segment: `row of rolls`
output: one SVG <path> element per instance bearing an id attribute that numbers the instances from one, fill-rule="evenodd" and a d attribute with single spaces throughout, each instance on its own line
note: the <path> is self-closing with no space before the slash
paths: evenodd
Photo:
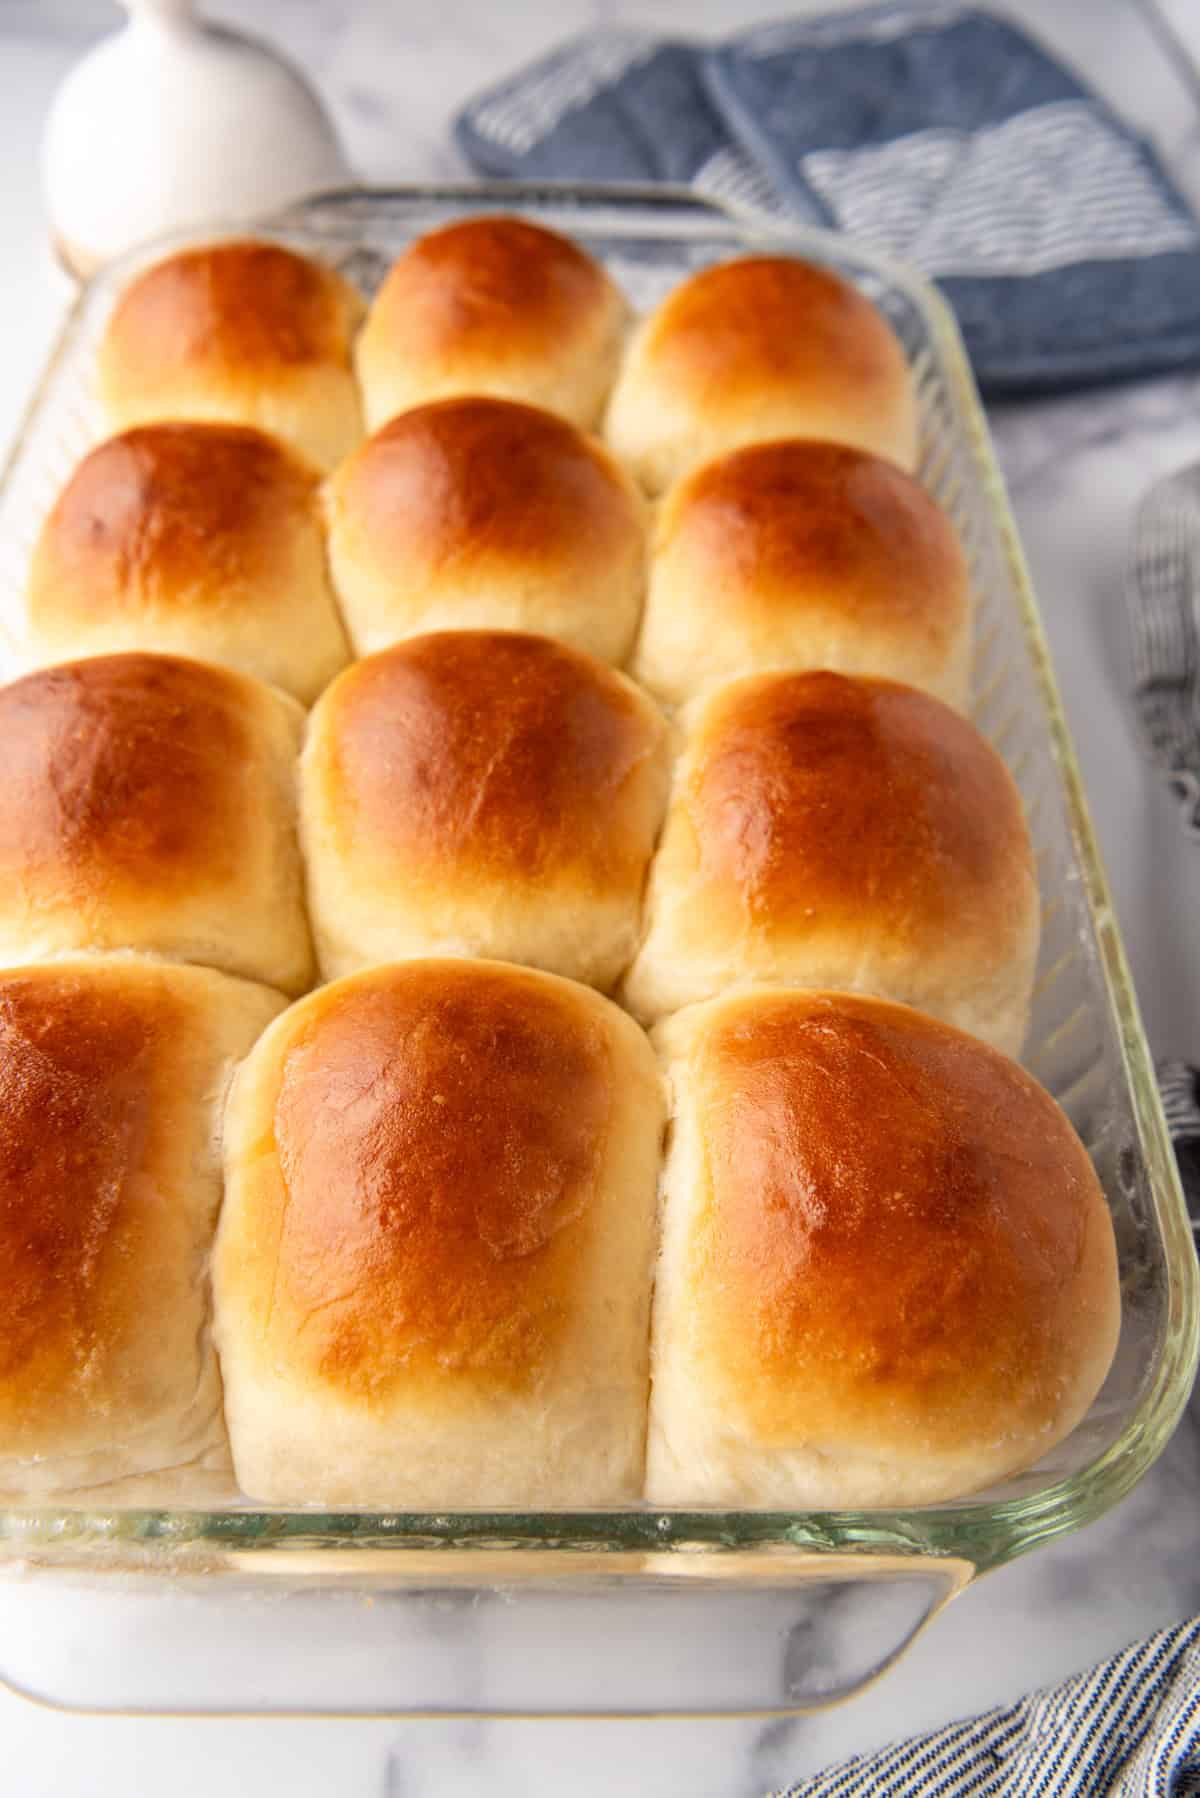
<path id="1" fill-rule="evenodd" d="M 405 1508 L 650 1503 L 821 1507 L 936 1502 L 982 1487 L 1037 1459 L 1083 1416 L 1109 1368 L 1120 1322 L 1112 1223 L 1088 1156 L 1056 1103 L 1018 1065 L 1038 950 L 1038 885 L 1019 792 L 968 717 L 971 579 L 953 528 L 914 477 L 918 411 L 903 350 L 882 315 L 849 283 L 786 256 L 746 258 L 689 277 L 634 329 L 611 277 L 576 244 L 529 222 L 494 214 L 429 233 L 402 253 L 368 309 L 338 273 L 277 243 L 208 244 L 151 266 L 118 298 L 96 360 L 108 436 L 77 467 L 41 527 L 13 637 L 22 673 L 0 692 L 0 1222 L 7 1306 L 0 1327 L 0 1492 L 187 1492 L 187 1470 L 231 1463 L 238 1491 L 265 1503 Z"/>

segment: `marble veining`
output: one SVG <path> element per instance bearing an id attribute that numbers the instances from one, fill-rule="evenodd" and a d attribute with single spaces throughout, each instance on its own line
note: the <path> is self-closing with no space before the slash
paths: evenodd
<path id="1" fill-rule="evenodd" d="M 383 1795 L 387 1798 L 532 1798 L 552 1792 L 750 1798 L 846 1755 L 1009 1698 L 1076 1669 L 1138 1635 L 1200 1610 L 1200 1417 L 1196 1405 L 1156 1469 L 1118 1510 L 1087 1530 L 982 1581 L 951 1606 L 890 1676 L 848 1706 L 794 1721 L 654 1722 L 234 1722 L 59 1718 L 0 1693 L 5 1768 L 0 1787 L 14 1798 L 85 1798 L 114 1794 Z M 1174 804 L 1140 762 L 1129 706 L 1122 586 L 1131 517 L 1149 481 L 1200 456 L 1200 374 L 993 411 L 993 426 L 1046 620 L 1155 1053 L 1200 1058 L 1200 859 L 1180 831 Z M 747 21 L 747 8 L 727 0 L 532 0 L 502 8 L 474 0 L 406 0 L 401 7 L 346 0 L 214 0 L 208 10 L 281 43 L 326 93 L 353 163 L 370 179 L 428 179 L 464 173 L 447 128 L 455 108 L 471 91 L 573 32 L 600 21 L 713 35 Z M 7 174 L 0 226 L 6 276 L 0 287 L 0 440 L 9 436 L 68 297 L 43 242 L 34 161 L 41 114 L 69 61 L 117 20 L 106 0 L 7 0 L 0 12 L 0 145 Z M 1200 88 L 1183 78 L 1133 0 L 1010 0 L 1009 10 L 1030 23 L 1159 145 L 1182 189 L 1200 204 Z M 428 1651 L 449 1667 L 447 1701 L 465 1708 L 494 1682 L 486 1609 L 463 1604 L 433 1614 Z M 546 1640 L 543 1655 L 587 1653 L 587 1643 Z M 715 1658 L 748 1652 L 735 1638 L 710 1643 Z M 1189 0 L 1166 0 L 1186 30 Z M 794 1635 L 789 1652 L 803 1657 L 809 1646 Z"/>

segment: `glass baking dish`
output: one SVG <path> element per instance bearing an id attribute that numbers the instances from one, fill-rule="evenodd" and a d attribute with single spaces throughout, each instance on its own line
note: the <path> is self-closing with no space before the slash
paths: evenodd
<path id="1" fill-rule="evenodd" d="M 1190 1389 L 1197 1349 L 1196 1257 L 1128 972 L 1029 580 L 955 323 L 938 295 L 915 273 L 827 233 L 790 228 L 662 189 L 468 186 L 350 190 L 316 198 L 254 229 L 337 262 L 367 290 L 412 236 L 472 211 L 513 208 L 574 235 L 605 262 L 641 309 L 691 269 L 748 250 L 775 247 L 833 266 L 853 279 L 886 311 L 907 349 L 920 395 L 923 480 L 951 515 L 969 555 L 978 604 L 972 711 L 1017 778 L 1035 837 L 1045 926 L 1027 1064 L 1066 1108 L 1092 1154 L 1115 1218 L 1122 1276 L 1123 1326 L 1114 1368 L 1085 1421 L 1037 1467 L 958 1504 L 898 1511 L 807 1513 L 651 1510 L 410 1514 L 287 1512 L 242 1504 L 170 1509 L 79 1498 L 0 1513 L 0 1676 L 45 1701 L 104 1710 L 369 1714 L 622 1714 L 788 1712 L 841 1699 L 877 1675 L 968 1580 L 1093 1520 L 1127 1493 L 1163 1449 Z M 143 249 L 97 278 L 81 296 L 41 383 L 0 492 L 0 655 L 12 661 L 8 629 L 40 518 L 99 427 L 91 390 L 95 347 L 115 296 L 130 276 L 183 237 Z"/>

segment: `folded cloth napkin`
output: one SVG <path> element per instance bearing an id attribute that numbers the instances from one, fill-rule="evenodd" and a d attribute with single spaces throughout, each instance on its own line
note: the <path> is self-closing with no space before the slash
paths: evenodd
<path id="1" fill-rule="evenodd" d="M 1073 75 L 1023 32 L 996 15 L 941 0 L 895 0 L 862 10 L 756 27 L 714 46 L 620 30 L 598 31 L 568 44 L 470 102 L 456 121 L 458 143 L 477 170 L 505 177 L 677 182 L 799 221 L 839 228 L 918 265 L 940 282 L 957 313 L 981 386 L 992 393 L 1049 390 L 1200 364 L 1200 229 L 1153 152 Z"/>
<path id="2" fill-rule="evenodd" d="M 1181 802 L 1186 830 L 1200 840 L 1200 642 L 1197 619 L 1200 602 L 1200 463 L 1155 482 L 1141 503 L 1135 523 L 1126 580 L 1126 601 L 1132 645 L 1134 697 L 1146 752 Z M 1158 1068 L 1160 1089 L 1195 1230 L 1200 1231 L 1200 1072 L 1184 1062 L 1168 1062 Z"/>
<path id="3" fill-rule="evenodd" d="M 1181 800 L 1189 833 L 1200 838 L 1200 647 L 1196 614 L 1200 601 L 1200 463 L 1157 481 L 1143 500 L 1136 518 L 1126 588 L 1133 651 L 1134 691 L 1147 752 Z"/>
<path id="4" fill-rule="evenodd" d="M 789 1788 L 784 1798 L 934 1798 L 1118 1798 L 1179 1798 L 1200 1792 L 1200 1620 L 1158 1634 L 1060 1686 L 1022 1699 L 1018 1703 L 844 1764 Z"/>
<path id="5" fill-rule="evenodd" d="M 1200 1235 L 1200 1070 L 1184 1061 L 1166 1061 L 1159 1064 L 1157 1074 L 1167 1123 L 1173 1143 L 1194 1232 Z"/>

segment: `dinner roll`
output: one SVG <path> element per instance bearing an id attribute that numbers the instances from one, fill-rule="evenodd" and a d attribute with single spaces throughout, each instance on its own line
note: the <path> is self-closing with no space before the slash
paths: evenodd
<path id="1" fill-rule="evenodd" d="M 658 493 L 693 464 L 745 444 L 787 437 L 826 439 L 882 455 L 911 470 L 916 461 L 918 429 L 915 399 L 904 351 L 887 320 L 857 289 L 830 271 L 786 256 L 741 258 L 697 272 L 675 288 L 635 333 L 611 398 L 605 433 L 646 489 Z"/>
<path id="2" fill-rule="evenodd" d="M 372 303 L 355 351 L 367 427 L 372 431 L 401 411 L 433 399 L 469 393 L 496 395 L 544 407 L 588 428 L 596 423 L 614 377 L 627 313 L 623 297 L 598 263 L 566 237 L 524 219 L 497 214 L 464 219 L 437 229 L 411 243 L 394 264 Z"/>
<path id="3" fill-rule="evenodd" d="M 965 710 L 970 673 L 970 584 L 966 561 L 950 522 L 921 486 L 891 462 L 843 445 L 796 439 L 749 446 L 701 466 L 669 493 L 660 510 L 647 602 L 632 672 L 660 698 L 676 705 L 730 678 L 774 668 L 823 668 L 899 678 Z"/>
<path id="4" fill-rule="evenodd" d="M 0 1493 L 27 1496 L 86 1486 L 185 1464 L 224 1442 L 219 1379 L 207 1327 L 209 1307 L 205 1269 L 221 1194 L 216 1112 L 233 1065 L 284 1003 L 276 993 L 216 972 L 131 959 L 72 959 L 0 974 Z"/>
<path id="5" fill-rule="evenodd" d="M 183 421 L 138 427 L 100 444 L 77 467 L 44 524 L 34 555 L 27 593 L 22 652 L 28 665 L 123 649 L 171 651 L 231 666 L 311 701 L 350 657 L 328 581 L 315 472 L 277 440 L 243 426 Z"/>
<path id="6" fill-rule="evenodd" d="M 132 653 L 59 664 L 0 688 L 0 963 L 35 961 L 64 951 L 130 948 L 208 965 L 296 993 L 312 982 L 312 962 L 295 825 L 295 764 L 304 715 L 295 701 L 235 672 L 172 657 Z"/>
<path id="7" fill-rule="evenodd" d="M 818 672 L 755 676 L 729 685 L 702 706 L 689 736 L 648 887 L 646 937 L 626 980 L 625 999 L 647 1021 L 737 985 L 846 987 L 910 1003 L 1015 1054 L 1025 1031 L 1039 934 L 1039 905 L 1032 852 L 1018 790 L 999 757 L 964 718 L 929 696 L 891 682 Z"/>
<path id="8" fill-rule="evenodd" d="M 359 404 L 351 367 L 351 340 L 363 311 L 358 293 L 332 269 L 272 242 L 230 241 L 180 251 L 144 271 L 119 296 L 99 349 L 99 394 L 112 430 L 167 419 L 225 420 L 257 426 L 284 439 L 321 468 L 333 467 L 362 435 Z"/>
<path id="9" fill-rule="evenodd" d="M 347 623 L 359 654 L 382 648 L 421 630 L 480 626 L 537 630 L 611 662 L 623 662 L 631 648 L 644 593 L 645 511 L 639 492 L 600 445 L 567 422 L 535 407 L 487 397 L 461 397 L 418 407 L 394 419 L 365 443 L 333 476 L 327 496 L 331 568 Z"/>
<path id="10" fill-rule="evenodd" d="M 371 963 L 431 954 L 480 955 L 539 966 L 605 988 L 615 981 L 637 947 L 643 884 L 667 796 L 666 726 L 648 699 L 628 679 L 551 639 L 514 632 L 450 632 L 418 637 L 353 665 L 333 684 L 314 710 L 301 763 L 301 826 L 318 960 L 327 979 Z"/>
<path id="11" fill-rule="evenodd" d="M 1113 1229 L 1094 1170 L 1066 1115 L 1019 1066 L 972 1038 L 908 1008 L 856 996 L 770 991 L 725 998 L 686 1010 L 660 1029 L 674 1099 L 672 1145 L 665 1170 L 663 1237 L 655 1294 L 647 1490 L 652 1503 L 750 1505 L 784 1509 L 925 1504 L 954 1499 L 1034 1463 L 1077 1424 L 1102 1385 L 1119 1337 L 1120 1307 Z"/>
<path id="12" fill-rule="evenodd" d="M 629 1018 L 593 992 L 547 975 L 492 962 L 424 961 L 375 969 L 320 989 L 292 1008 L 265 1034 L 237 1076 L 226 1115 L 226 1198 L 214 1260 L 215 1324 L 235 1466 L 241 1487 L 259 1501 L 391 1508 L 604 1505 L 638 1497 L 643 1473 L 649 1294 L 663 1098 L 650 1045 Z"/>

